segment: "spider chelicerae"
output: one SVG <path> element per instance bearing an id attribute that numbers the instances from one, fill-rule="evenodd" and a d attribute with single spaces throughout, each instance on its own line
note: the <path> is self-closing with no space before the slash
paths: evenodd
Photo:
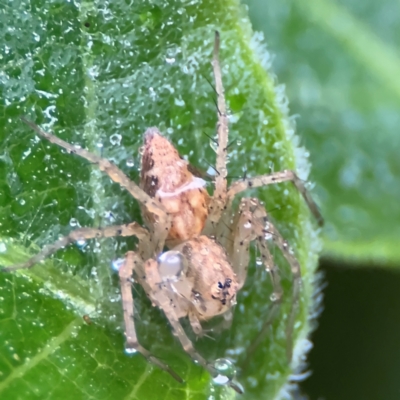
<path id="1" fill-rule="evenodd" d="M 132 294 L 132 284 L 134 280 L 140 283 L 153 304 L 163 310 L 176 336 L 186 352 L 215 378 L 220 375 L 218 364 L 222 361 L 208 362 L 195 349 L 180 323 L 181 318 L 188 317 L 191 326 L 196 335 L 200 336 L 204 334 L 201 322 L 223 314 L 228 324 L 232 317 L 231 307 L 236 303 L 236 295 L 245 283 L 249 261 L 249 245 L 255 240 L 265 268 L 271 279 L 273 290 L 271 297 L 272 304 L 266 322 L 271 321 L 279 306 L 283 293 L 277 269 L 267 243 L 271 241 L 278 247 L 290 265 L 293 278 L 292 308 L 288 319 L 287 336 L 290 343 L 300 293 L 301 271 L 299 263 L 285 240 L 270 220 L 262 203 L 256 198 L 242 198 L 236 211 L 231 207 L 235 196 L 249 188 L 254 188 L 287 181 L 293 182 L 319 223 L 323 221 L 317 206 L 301 181 L 293 171 L 287 170 L 239 180 L 227 186 L 228 120 L 219 61 L 219 35 L 216 31 L 212 65 L 214 73 L 218 112 L 216 162 L 213 196 L 209 195 L 205 187 L 206 183 L 180 155 L 173 145 L 155 128 L 150 128 L 145 132 L 141 164 L 141 177 L 139 185 L 130 180 L 117 166 L 107 160 L 45 132 L 32 122 L 22 118 L 39 136 L 95 164 L 113 180 L 128 191 L 140 204 L 146 228 L 133 221 L 124 225 L 99 228 L 79 228 L 50 245 L 24 263 L 6 267 L 4 271 L 30 268 L 53 253 L 71 243 L 88 239 L 123 236 L 137 236 L 138 242 L 136 250 L 127 252 L 124 260 L 119 267 L 119 275 L 125 327 L 126 342 L 125 348 L 128 353 L 139 352 L 150 361 L 169 373 L 180 382 L 184 382 L 171 368 L 140 345 L 136 333 L 134 321 L 134 302 Z M 240 393 L 243 389 L 231 379 L 221 380 Z"/>

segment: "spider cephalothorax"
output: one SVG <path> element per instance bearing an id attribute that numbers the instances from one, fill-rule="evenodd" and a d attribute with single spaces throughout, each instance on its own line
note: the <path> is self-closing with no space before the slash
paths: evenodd
<path id="1" fill-rule="evenodd" d="M 190 356 L 215 376 L 220 375 L 217 369 L 218 361 L 208 362 L 195 349 L 180 323 L 181 318 L 188 317 L 193 331 L 200 336 L 204 334 L 201 322 L 223 314 L 226 321 L 231 320 L 231 308 L 236 302 L 236 295 L 245 283 L 249 261 L 249 248 L 251 241 L 256 243 L 264 266 L 272 281 L 273 291 L 271 296 L 272 304 L 267 321 L 277 310 L 283 294 L 277 269 L 268 246 L 269 240 L 280 250 L 290 265 L 293 278 L 292 293 L 292 309 L 288 319 L 288 355 L 291 356 L 291 336 L 299 296 L 301 281 L 301 271 L 299 263 L 287 243 L 269 219 L 263 204 L 257 198 L 242 198 L 236 211 L 232 206 L 233 197 L 250 187 L 254 188 L 291 180 L 300 192 L 318 221 L 323 222 L 318 209 L 301 181 L 293 171 L 287 170 L 235 181 L 228 187 L 227 178 L 228 121 L 218 56 L 219 50 L 219 34 L 215 35 L 213 66 L 218 109 L 216 174 L 213 193 L 210 197 L 205 187 L 205 182 L 185 160 L 181 158 L 174 146 L 155 128 L 149 128 L 144 135 L 144 145 L 142 149 L 141 181 L 139 185 L 130 180 L 118 167 L 107 160 L 45 132 L 33 123 L 23 118 L 40 136 L 93 163 L 129 192 L 140 204 L 147 229 L 134 222 L 119 226 L 110 226 L 103 228 L 80 228 L 43 249 L 40 253 L 23 263 L 3 269 L 8 271 L 30 267 L 59 249 L 75 241 L 104 237 L 125 236 L 136 236 L 138 240 L 137 248 L 127 253 L 119 271 L 124 316 L 127 353 L 138 352 L 182 382 L 181 378 L 167 365 L 141 346 L 137 337 L 134 322 L 134 303 L 132 293 L 132 276 L 143 287 L 152 304 L 163 310 L 176 336 Z M 228 379 L 223 381 L 240 393 L 240 387 Z"/>
<path id="2" fill-rule="evenodd" d="M 171 217 L 171 226 L 168 233 L 167 244 L 169 246 L 200 234 L 204 227 L 208 213 L 209 196 L 205 186 L 206 182 L 201 178 L 193 175 L 189 170 L 189 163 L 180 157 L 179 153 L 171 143 L 159 133 L 158 128 L 149 128 L 144 135 L 144 144 L 142 148 L 141 175 L 140 187 L 150 196 L 158 200 Z M 148 226 L 152 226 L 154 222 L 154 216 L 146 211 L 146 207 L 142 207 L 144 217 Z"/>

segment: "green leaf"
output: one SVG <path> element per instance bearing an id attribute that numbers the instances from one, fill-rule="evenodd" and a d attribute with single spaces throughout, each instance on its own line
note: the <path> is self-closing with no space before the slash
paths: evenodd
<path id="1" fill-rule="evenodd" d="M 300 115 L 298 122 L 299 130 L 310 153 L 310 157 L 313 167 L 312 179 L 316 181 L 316 189 L 326 221 L 324 236 L 324 255 L 353 262 L 357 265 L 399 266 L 400 257 L 400 225 L 394 222 L 400 220 L 400 167 L 398 126 L 400 121 L 400 85 L 397 78 L 400 73 L 399 35 L 400 31 L 398 2 L 391 0 L 380 2 L 368 0 L 362 2 L 325 0 L 277 1 L 247 0 L 254 28 L 262 31 L 277 54 L 275 66 L 280 80 L 286 82 L 292 112 Z"/>
<path id="2" fill-rule="evenodd" d="M 136 4 L 116 0 L 104 3 L 40 2 L 15 2 L 2 13 L 3 59 L 0 158 L 0 265 L 9 265 L 26 259 L 44 246 L 78 226 L 100 226 L 141 220 L 138 204 L 108 178 L 87 163 L 40 139 L 18 120 L 23 115 L 71 143 L 79 144 L 115 162 L 133 179 L 138 179 L 139 147 L 146 127 L 157 125 L 177 146 L 180 152 L 199 168 L 207 169 L 216 159 L 205 134 L 213 137 L 217 120 L 210 62 L 215 28 L 221 32 L 223 76 L 228 104 L 232 112 L 230 128 L 230 177 L 241 177 L 245 165 L 250 175 L 296 167 L 301 178 L 306 179 L 309 167 L 304 149 L 298 147 L 282 87 L 275 86 L 273 73 L 264 69 L 269 66 L 269 56 L 258 37 L 253 35 L 246 15 L 235 1 L 213 2 L 149 1 Z M 134 247 L 134 240 L 119 239 L 87 243 L 80 247 L 70 246 L 31 270 L 0 276 L 0 393 L 2 398 L 97 399 L 113 398 L 134 399 L 171 399 L 234 398 L 232 389 L 214 385 L 208 374 L 193 363 L 174 338 L 162 313 L 150 305 L 139 286 L 134 288 L 137 331 L 141 343 L 166 362 L 186 380 L 184 385 L 174 382 L 169 375 L 150 364 L 139 354 L 129 358 L 123 351 L 123 326 L 117 277 L 111 271 L 110 262 Z M 287 339 L 285 331 L 291 303 L 291 272 L 278 251 L 274 252 L 281 271 L 285 295 L 279 316 L 245 369 L 243 365 L 248 347 L 262 327 L 270 306 L 271 285 L 266 273 L 252 261 L 248 281 L 239 296 L 232 328 L 224 333 L 196 341 L 195 346 L 209 360 L 230 357 L 238 368 L 237 380 L 246 388 L 244 398 L 280 398 L 289 390 L 288 380 L 293 371 L 299 371 L 309 344 L 306 338 L 310 329 L 308 314 L 313 305 L 314 273 L 319 242 L 306 206 L 291 184 L 281 184 L 271 188 L 248 193 L 264 200 L 281 232 L 293 247 L 302 267 L 303 279 L 301 301 L 294 332 L 294 359 L 290 367 L 286 357 Z M 84 319 L 86 314 L 93 323 L 87 324 Z"/>

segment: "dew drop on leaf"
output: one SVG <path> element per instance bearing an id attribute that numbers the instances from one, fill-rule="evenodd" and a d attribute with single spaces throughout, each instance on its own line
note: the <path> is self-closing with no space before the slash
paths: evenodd
<path id="1" fill-rule="evenodd" d="M 130 158 L 126 160 L 126 163 L 127 167 L 133 167 L 134 165 L 134 160 L 131 158 Z"/>
<path id="2" fill-rule="evenodd" d="M 111 266 L 113 270 L 118 272 L 121 267 L 123 264 L 125 260 L 124 258 L 118 258 L 120 259 L 113 260 L 111 264 Z"/>
<path id="3" fill-rule="evenodd" d="M 114 145 L 120 145 L 122 137 L 120 134 L 118 134 L 114 133 L 116 134 L 111 135 L 110 139 L 109 139 L 111 144 Z"/>
<path id="4" fill-rule="evenodd" d="M 69 222 L 70 226 L 72 227 L 76 227 L 78 225 L 78 221 L 74 218 L 71 218 Z"/>
<path id="5" fill-rule="evenodd" d="M 218 372 L 218 376 L 217 374 L 214 378 L 213 376 L 213 382 L 219 385 L 224 385 L 228 383 L 234 379 L 236 372 L 236 371 L 233 364 L 230 360 L 224 358 L 220 358 L 216 360 L 215 360 L 213 364 L 213 366 Z"/>
<path id="6" fill-rule="evenodd" d="M 125 348 L 125 353 L 128 355 L 133 355 L 133 354 L 137 353 L 137 350 L 133 348 Z"/>

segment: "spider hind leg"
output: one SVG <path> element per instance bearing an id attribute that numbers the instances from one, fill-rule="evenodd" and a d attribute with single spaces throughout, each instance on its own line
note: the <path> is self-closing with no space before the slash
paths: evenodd
<path id="1" fill-rule="evenodd" d="M 269 219 L 263 204 L 257 198 L 246 198 L 242 200 L 232 225 L 232 236 L 230 252 L 232 265 L 239 281 L 239 285 L 243 286 L 247 276 L 247 268 L 250 261 L 249 250 L 250 242 L 255 241 L 260 252 L 262 263 L 271 280 L 273 289 L 272 293 L 268 299 L 273 303 L 259 333 L 248 349 L 245 364 L 249 361 L 251 354 L 255 351 L 273 322 L 282 302 L 283 294 L 278 268 L 275 264 L 273 256 L 268 247 L 268 242 L 271 241 L 281 252 L 290 266 L 292 277 L 292 305 L 289 313 L 286 330 L 287 352 L 288 361 L 292 359 L 293 335 L 295 319 L 299 305 L 300 299 L 301 277 L 300 265 L 289 246 L 288 243 Z"/>

